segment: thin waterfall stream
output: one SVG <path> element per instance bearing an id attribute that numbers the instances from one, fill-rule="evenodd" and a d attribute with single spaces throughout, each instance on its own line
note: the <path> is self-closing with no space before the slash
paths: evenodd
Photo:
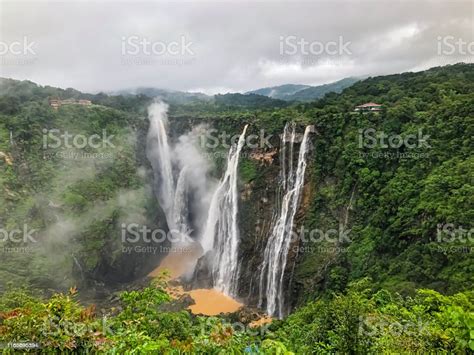
<path id="1" fill-rule="evenodd" d="M 307 126 L 302 139 L 297 162 L 296 171 L 293 167 L 293 148 L 296 135 L 294 124 L 286 124 L 282 139 L 281 183 L 284 192 L 278 217 L 271 231 L 270 236 L 267 241 L 264 253 L 264 259 L 261 268 L 259 304 L 263 307 L 263 299 L 265 296 L 266 304 L 266 310 L 269 315 L 281 318 L 285 315 L 284 284 L 284 278 L 288 254 L 295 226 L 294 220 L 298 209 L 304 184 L 304 179 L 307 162 L 307 154 L 309 149 L 308 138 L 313 126 Z M 287 151 L 286 144 L 289 144 L 288 155 L 284 156 Z M 288 165 L 285 164 L 288 159 Z"/>
<path id="2" fill-rule="evenodd" d="M 239 263 L 238 256 L 238 251 L 240 239 L 238 224 L 238 200 L 239 198 L 237 186 L 238 176 L 238 166 L 241 151 L 245 142 L 245 136 L 248 125 L 246 125 L 239 139 L 237 144 L 232 146 L 228 155 L 226 171 L 212 199 L 202 243 L 204 251 L 213 251 L 213 260 L 212 271 L 214 287 L 226 294 L 232 296 L 236 295 L 236 291 L 238 287 L 238 267 Z"/>

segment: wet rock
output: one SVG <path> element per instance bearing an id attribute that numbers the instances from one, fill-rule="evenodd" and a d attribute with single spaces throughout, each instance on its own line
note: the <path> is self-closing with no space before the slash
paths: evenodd
<path id="1" fill-rule="evenodd" d="M 253 307 L 243 307 L 238 310 L 238 311 L 228 315 L 227 316 L 226 318 L 230 321 L 235 322 L 239 322 L 246 325 L 260 320 L 268 317 L 265 313 L 258 309 Z"/>
<path id="2" fill-rule="evenodd" d="M 159 310 L 165 312 L 177 312 L 186 309 L 190 306 L 195 304 L 195 302 L 193 298 L 188 294 L 184 294 L 178 298 L 164 304 L 160 305 Z"/>
<path id="3" fill-rule="evenodd" d="M 204 255 L 198 259 L 192 279 L 192 281 L 184 285 L 185 290 L 205 288 L 212 288 L 213 286 L 212 269 L 211 271 L 210 265 L 212 265 L 212 252 L 208 252 Z"/>

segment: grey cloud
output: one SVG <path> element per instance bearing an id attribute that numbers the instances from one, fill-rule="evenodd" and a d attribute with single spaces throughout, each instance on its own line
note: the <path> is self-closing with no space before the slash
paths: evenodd
<path id="1" fill-rule="evenodd" d="M 260 87 L 288 83 L 321 84 L 349 76 L 383 74 L 422 69 L 431 66 L 472 60 L 473 56 L 457 53 L 447 56 L 437 54 L 438 37 L 449 35 L 470 42 L 474 41 L 473 29 L 474 5 L 471 1 L 343 1 L 337 0 L 312 2 L 175 2 L 87 2 L 2 1 L 0 7 L 0 42 L 9 43 L 26 37 L 35 43 L 36 55 L 33 62 L 24 64 L 12 62 L 2 65 L 0 75 L 63 87 L 72 87 L 93 92 L 143 86 L 149 86 L 181 90 L 201 90 L 212 92 L 221 90 L 244 91 Z M 185 38 L 191 45 L 194 56 L 155 57 L 150 65 L 124 65 L 122 51 L 123 39 L 131 36 L 167 43 Z M 326 53 L 315 56 L 304 56 L 300 51 L 294 55 L 280 55 L 280 38 L 289 36 L 312 42 L 338 41 L 339 36 L 350 43 L 351 55 L 333 56 Z M 150 60 L 150 56 L 141 54 L 138 59 Z"/>

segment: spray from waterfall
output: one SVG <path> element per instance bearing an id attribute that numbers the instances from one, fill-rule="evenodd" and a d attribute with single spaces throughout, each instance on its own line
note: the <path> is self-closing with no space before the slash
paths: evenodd
<path id="1" fill-rule="evenodd" d="M 214 190 L 214 182 L 208 178 L 209 163 L 198 147 L 199 131 L 194 129 L 178 138 L 175 142 L 170 142 L 168 135 L 168 120 L 167 115 L 168 105 L 161 102 L 155 102 L 149 106 L 148 110 L 150 125 L 147 137 L 147 157 L 152 166 L 154 177 L 154 189 L 156 197 L 165 214 L 169 230 L 178 232 L 186 237 L 194 230 L 198 235 L 206 218 L 210 199 Z"/>
<path id="2" fill-rule="evenodd" d="M 213 283 L 214 287 L 226 294 L 231 296 L 235 295 L 238 288 L 239 265 L 238 260 L 238 250 L 240 238 L 238 224 L 238 192 L 237 185 L 239 157 L 245 141 L 245 136 L 248 125 L 246 125 L 239 139 L 237 144 L 232 146 L 228 155 L 226 171 L 212 198 L 207 221 L 202 240 L 201 241 L 204 252 L 212 251 L 212 267 Z"/>
<path id="3" fill-rule="evenodd" d="M 306 167 L 307 154 L 309 149 L 308 139 L 312 126 L 306 127 L 301 143 L 296 167 L 296 171 L 293 166 L 293 150 L 296 137 L 295 128 L 295 124 L 286 124 L 282 137 L 281 173 L 280 177 L 283 190 L 283 196 L 279 213 L 266 244 L 260 278 L 260 293 L 259 302 L 261 307 L 263 304 L 263 298 L 265 295 L 266 303 L 266 310 L 268 314 L 282 318 L 285 312 L 284 291 L 284 279 L 287 262 L 287 258 L 294 229 L 294 219 L 298 209 L 304 184 L 304 178 Z"/>

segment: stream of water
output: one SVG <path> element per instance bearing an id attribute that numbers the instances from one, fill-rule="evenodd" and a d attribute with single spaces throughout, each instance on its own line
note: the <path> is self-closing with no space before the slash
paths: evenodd
<path id="1" fill-rule="evenodd" d="M 202 243 L 203 248 L 205 252 L 212 250 L 213 256 L 212 272 L 214 287 L 226 294 L 232 296 L 236 295 L 238 284 L 239 265 L 238 252 L 240 238 L 238 224 L 238 202 L 239 198 L 237 186 L 238 178 L 238 166 L 241 151 L 245 142 L 245 136 L 248 125 L 244 129 L 240 136 L 237 144 L 232 146 L 228 155 L 226 171 L 212 199 Z"/>
<path id="2" fill-rule="evenodd" d="M 311 128 L 310 126 L 306 127 L 301 143 L 296 167 L 296 171 L 293 166 L 293 149 L 296 135 L 294 124 L 287 124 L 282 137 L 282 157 L 280 178 L 283 189 L 283 196 L 279 213 L 270 235 L 267 241 L 264 253 L 264 259 L 261 268 L 259 306 L 263 306 L 264 297 L 266 302 L 266 310 L 269 315 L 281 318 L 285 315 L 284 284 L 285 271 L 287 263 L 287 259 L 294 230 L 294 221 L 296 213 L 298 209 L 304 184 L 304 179 L 307 162 L 307 155 L 309 148 L 308 139 Z"/>

